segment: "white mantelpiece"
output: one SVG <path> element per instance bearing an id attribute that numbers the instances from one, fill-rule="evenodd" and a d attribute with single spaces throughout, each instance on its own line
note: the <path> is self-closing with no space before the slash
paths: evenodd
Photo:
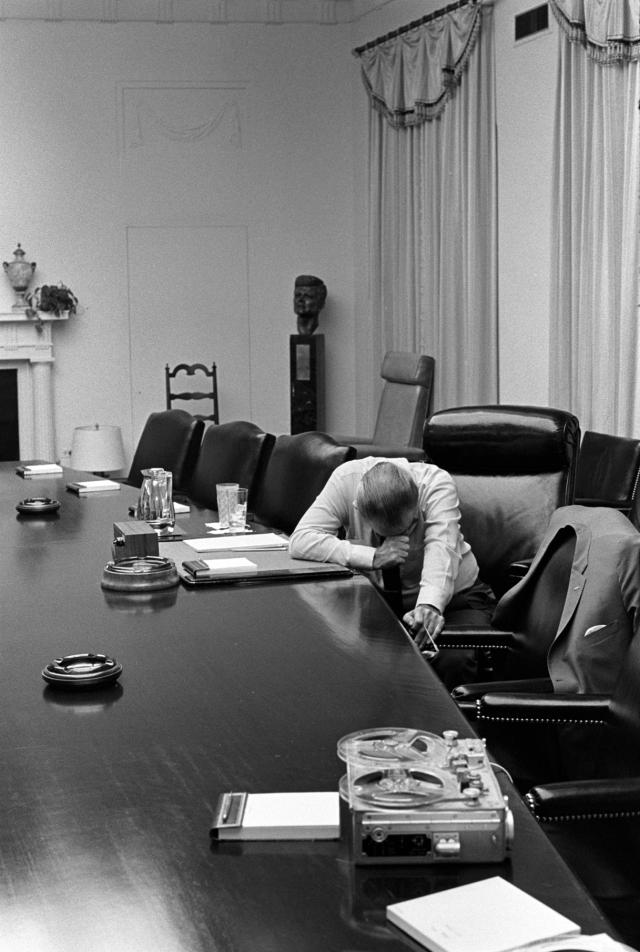
<path id="1" fill-rule="evenodd" d="M 20 459 L 56 459 L 54 432 L 54 417 L 52 371 L 54 361 L 52 337 L 52 325 L 68 319 L 68 313 L 57 316 L 50 314 L 39 313 L 40 329 L 38 320 L 27 317 L 24 311 L 0 313 L 0 369 L 17 369 Z"/>

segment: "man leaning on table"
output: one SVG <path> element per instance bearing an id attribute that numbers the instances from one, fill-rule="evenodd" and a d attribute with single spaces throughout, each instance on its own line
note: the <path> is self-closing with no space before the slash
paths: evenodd
<path id="1" fill-rule="evenodd" d="M 420 649 L 430 649 L 446 622 L 462 624 L 488 624 L 495 606 L 495 598 L 490 588 L 479 580 L 477 562 L 460 529 L 459 503 L 454 481 L 447 472 L 430 463 L 370 457 L 344 463 L 335 470 L 322 491 L 297 525 L 290 539 L 290 552 L 293 557 L 339 563 L 369 574 L 375 584 L 384 589 L 394 585 L 388 576 L 396 574 L 395 587 L 399 588 L 398 611 Z M 432 657 L 433 666 L 448 688 L 473 679 L 475 672 L 475 652 L 447 650 Z"/>

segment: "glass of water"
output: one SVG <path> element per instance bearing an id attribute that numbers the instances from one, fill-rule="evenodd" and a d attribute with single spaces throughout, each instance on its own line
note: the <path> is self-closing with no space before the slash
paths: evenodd
<path id="1" fill-rule="evenodd" d="M 219 527 L 227 530 L 230 526 L 231 511 L 235 508 L 235 495 L 239 487 L 239 483 L 220 483 L 216 485 L 216 492 L 218 516 Z"/>
<path id="2" fill-rule="evenodd" d="M 239 487 L 234 492 L 230 494 L 230 505 L 229 518 L 230 528 L 237 530 L 241 529 L 244 530 L 246 526 L 247 510 L 247 502 L 248 492 L 247 488 Z"/>

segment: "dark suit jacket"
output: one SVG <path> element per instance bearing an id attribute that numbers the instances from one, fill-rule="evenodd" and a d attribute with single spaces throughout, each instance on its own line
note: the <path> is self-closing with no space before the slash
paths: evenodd
<path id="1" fill-rule="evenodd" d="M 547 666 L 556 692 L 611 694 L 615 686 L 631 640 L 640 626 L 640 534 L 626 517 L 614 509 L 596 507 L 569 506 L 559 508 L 552 516 L 548 529 L 526 576 L 501 598 L 492 621 L 498 627 L 517 631 L 518 617 L 534 579 L 536 568 L 562 529 L 567 527 L 576 532 L 576 542 L 567 594 L 558 626 L 548 647 Z"/>

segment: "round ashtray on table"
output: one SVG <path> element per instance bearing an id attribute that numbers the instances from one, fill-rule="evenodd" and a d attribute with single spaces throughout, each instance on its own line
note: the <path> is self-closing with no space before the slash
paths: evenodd
<path id="1" fill-rule="evenodd" d="M 60 507 L 60 501 L 48 497 L 30 497 L 20 501 L 15 507 L 21 514 L 38 514 L 51 513 L 57 511 Z"/>
<path id="2" fill-rule="evenodd" d="M 132 592 L 149 591 L 171 587 L 179 584 L 179 577 L 174 560 L 158 556 L 133 556 L 108 562 L 104 569 L 101 584 L 103 589 Z"/>
<path id="3" fill-rule="evenodd" d="M 69 655 L 55 659 L 42 670 L 42 678 L 51 686 L 71 689 L 103 686 L 114 683 L 122 672 L 122 665 L 117 663 L 115 659 L 103 654 L 90 652 Z"/>

